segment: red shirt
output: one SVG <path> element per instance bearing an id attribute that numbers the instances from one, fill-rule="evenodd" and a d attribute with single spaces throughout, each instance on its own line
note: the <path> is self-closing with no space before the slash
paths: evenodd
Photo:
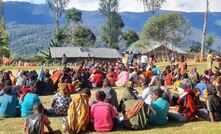
<path id="1" fill-rule="evenodd" d="M 94 84 L 102 86 L 103 84 L 103 79 L 104 79 L 102 74 L 98 72 L 94 74 L 92 81 L 92 83 L 96 83 Z"/>
<path id="2" fill-rule="evenodd" d="M 104 102 L 99 102 L 97 103 L 92 105 L 91 110 L 91 117 L 94 121 L 94 129 L 98 132 L 107 132 L 112 130 L 113 128 L 113 120 L 116 116 L 115 110 L 114 110 L 113 106 L 108 103 Z"/>

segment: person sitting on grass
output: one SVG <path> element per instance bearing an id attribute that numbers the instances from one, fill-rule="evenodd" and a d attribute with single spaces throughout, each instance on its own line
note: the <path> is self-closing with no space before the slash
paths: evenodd
<path id="1" fill-rule="evenodd" d="M 95 68 L 93 71 L 93 73 L 90 78 L 90 82 L 92 83 L 92 87 L 96 88 L 97 87 L 102 87 L 104 78 L 102 73 L 101 72 L 98 68 Z"/>
<path id="2" fill-rule="evenodd" d="M 68 88 L 66 83 L 62 83 L 62 85 L 58 88 L 58 92 L 56 93 L 54 97 L 51 105 L 52 107 L 53 108 L 48 110 L 49 115 L 67 115 L 68 107 L 69 109 L 69 104 L 70 104 L 72 100 L 69 93 L 67 88 Z"/>
<path id="3" fill-rule="evenodd" d="M 150 120 L 150 124 L 155 125 L 162 125 L 167 123 L 168 119 L 167 117 L 169 109 L 169 105 L 168 101 L 165 100 L 161 98 L 163 94 L 163 91 L 159 88 L 154 90 L 153 89 L 152 95 L 152 99 L 153 101 L 150 106 L 156 111 L 156 115 L 151 116 L 149 122 Z"/>
<path id="4" fill-rule="evenodd" d="M 18 112 L 17 108 L 18 104 L 18 100 L 17 100 L 16 96 L 12 95 L 10 95 L 11 91 L 12 90 L 10 86 L 7 86 L 3 88 L 4 93 L 1 97 L 0 95 L 0 117 L 2 118 L 9 117 L 13 117 L 18 116 Z"/>
<path id="5" fill-rule="evenodd" d="M 154 90 L 154 87 L 152 86 L 148 86 L 150 81 L 151 80 L 146 79 L 143 84 L 142 86 L 143 90 L 141 96 L 141 97 L 145 102 L 146 104 L 150 105 L 152 101 L 151 95 L 153 90 Z"/>
<path id="6" fill-rule="evenodd" d="M 179 99 L 176 106 L 171 106 L 169 112 L 169 118 L 176 121 L 184 123 L 184 122 L 191 121 L 195 118 L 196 101 L 196 96 L 195 98 L 194 91 L 193 93 L 189 86 L 185 85 L 181 85 L 183 92 L 183 93 L 179 95 Z"/>
<path id="7" fill-rule="evenodd" d="M 68 116 L 63 118 L 62 119 L 62 125 L 65 132 L 67 132 L 71 133 L 76 134 L 80 132 L 84 132 L 87 130 L 90 119 L 90 109 L 89 100 L 91 96 L 91 93 L 89 89 L 87 88 L 84 88 L 80 94 L 75 94 L 71 103 L 70 104 L 68 111 Z"/>
<path id="8" fill-rule="evenodd" d="M 202 100 L 203 94 L 204 96 L 204 90 L 205 90 L 207 86 L 207 81 L 209 80 L 205 77 L 202 77 L 200 83 L 197 84 L 195 88 L 199 90 L 199 100 Z"/>
<path id="9" fill-rule="evenodd" d="M 206 110 L 205 108 L 201 109 L 197 109 L 197 116 L 198 116 L 208 121 L 214 122 L 219 121 L 221 121 L 221 99 L 217 95 L 217 91 L 215 86 L 211 84 L 210 83 L 207 87 L 208 97 L 207 95 L 206 102 Z M 221 87 L 217 87 L 220 88 L 221 88 Z"/>
<path id="10" fill-rule="evenodd" d="M 115 90 L 115 89 L 112 88 L 110 84 L 110 81 L 107 79 L 105 79 L 103 83 L 103 86 L 102 91 L 104 91 L 106 95 L 105 102 L 108 102 L 109 103 L 116 108 L 118 108 L 118 105 L 117 94 Z"/>
<path id="11" fill-rule="evenodd" d="M 33 86 L 32 91 L 27 91 L 24 96 L 20 98 L 19 104 L 21 109 L 21 117 L 26 117 L 33 113 L 33 110 L 34 104 L 39 103 L 40 103 L 40 99 L 38 95 L 34 93 L 36 93 L 36 88 L 34 87 Z M 22 93 L 23 88 L 27 88 L 28 87 L 23 87 L 20 89 L 20 93 Z"/>
<path id="12" fill-rule="evenodd" d="M 116 113 L 113 106 L 110 104 L 104 101 L 106 97 L 104 91 L 97 91 L 96 96 L 97 103 L 93 104 L 91 107 L 91 118 L 93 122 L 95 131 L 100 132 L 108 132 L 112 130 L 114 125 L 113 121 L 116 117 Z"/>
<path id="13" fill-rule="evenodd" d="M 118 76 L 117 77 L 117 73 L 115 72 L 113 67 L 109 67 L 109 68 L 106 74 L 106 77 L 109 79 L 111 87 L 112 86 L 114 86 Z"/>
<path id="14" fill-rule="evenodd" d="M 128 82 L 130 78 L 129 79 L 130 75 L 129 77 L 129 73 L 126 68 L 126 66 L 125 68 L 123 65 L 122 70 L 118 76 L 117 80 L 115 84 L 116 84 L 116 86 L 120 87 L 125 86 L 127 82 Z"/>
<path id="15" fill-rule="evenodd" d="M 131 81 L 127 83 L 127 88 L 125 88 L 122 95 L 124 97 L 122 97 L 119 109 L 119 111 L 121 111 L 123 115 L 123 117 L 120 117 L 121 124 L 123 128 L 135 130 L 139 130 L 147 128 L 149 118 L 151 115 L 152 114 L 156 114 L 156 112 L 147 104 L 142 100 L 138 100 L 138 98 L 137 98 L 133 88 L 133 84 Z"/>
<path id="16" fill-rule="evenodd" d="M 26 134 L 46 134 L 44 130 L 45 125 L 46 126 L 50 134 L 53 134 L 53 130 L 50 125 L 51 124 L 50 121 L 47 116 L 43 114 L 43 109 L 44 109 L 42 104 L 41 103 L 37 103 L 35 104 L 33 109 L 34 113 L 28 116 L 25 121 L 24 126 Z"/>

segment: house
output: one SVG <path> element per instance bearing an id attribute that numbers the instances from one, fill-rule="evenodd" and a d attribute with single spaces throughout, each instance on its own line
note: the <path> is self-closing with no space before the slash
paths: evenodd
<path id="1" fill-rule="evenodd" d="M 83 61 L 84 61 L 87 63 L 108 62 L 115 62 L 119 60 L 121 60 L 122 56 L 121 55 L 118 51 L 119 50 L 114 49 L 104 48 L 93 48 L 75 47 L 52 47 L 50 48 L 51 58 L 52 58 L 56 61 L 61 61 L 62 58 L 64 54 L 65 54 L 68 59 L 68 62 L 71 64 L 75 63 L 78 64 Z"/>
<path id="2" fill-rule="evenodd" d="M 149 56 L 155 56 L 159 59 L 157 60 L 166 60 L 170 57 L 169 56 L 171 53 L 172 52 L 178 57 L 182 55 L 189 56 L 189 53 L 182 48 L 176 46 L 171 43 L 165 42 L 161 43 L 163 42 L 147 41 L 149 42 L 140 40 L 131 45 L 123 51 L 123 53 L 130 52 L 132 51 L 134 54 L 136 59 L 140 59 L 141 53 L 144 53 L 148 55 Z"/>
<path id="3" fill-rule="evenodd" d="M 125 52 L 128 51 L 128 52 L 132 51 L 134 54 L 138 54 L 143 52 L 149 54 L 147 55 L 155 53 L 154 52 L 154 50 L 157 55 L 166 55 L 171 51 L 181 55 L 185 55 L 188 54 L 186 51 L 181 48 L 177 47 L 173 45 L 171 44 L 173 43 L 164 43 L 151 41 L 148 45 L 142 45 L 143 43 L 142 41 L 138 41 L 134 43 L 127 48 L 126 48 Z"/>

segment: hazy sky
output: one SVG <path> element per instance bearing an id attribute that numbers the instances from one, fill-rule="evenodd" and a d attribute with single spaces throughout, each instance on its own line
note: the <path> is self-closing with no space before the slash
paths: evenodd
<path id="1" fill-rule="evenodd" d="M 194 12 L 205 11 L 206 5 L 206 0 L 166 0 L 166 3 L 164 4 L 162 9 L 169 10 L 184 11 L 191 12 L 196 11 Z M 69 0 L 71 1 L 69 5 L 69 7 L 75 7 L 82 10 L 97 10 L 99 6 L 99 0 Z M 144 11 L 144 9 L 141 2 L 140 4 L 138 1 L 139 0 L 118 0 L 120 1 L 120 5 L 119 7 L 120 11 L 125 11 L 140 12 Z M 221 12 L 221 0 L 210 0 L 210 11 L 212 11 Z M 2 0 L 5 1 L 25 1 L 39 4 L 41 3 L 45 3 L 45 0 Z"/>

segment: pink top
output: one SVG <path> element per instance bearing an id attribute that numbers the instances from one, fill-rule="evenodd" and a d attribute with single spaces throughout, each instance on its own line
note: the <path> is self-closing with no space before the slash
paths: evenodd
<path id="1" fill-rule="evenodd" d="M 118 76 L 117 82 L 115 83 L 120 84 L 123 86 L 127 83 L 128 80 L 129 82 L 129 73 L 126 71 L 121 72 Z"/>
<path id="2" fill-rule="evenodd" d="M 91 110 L 91 117 L 94 121 L 94 129 L 98 132 L 107 132 L 112 130 L 113 128 L 113 120 L 116 116 L 115 110 L 114 110 L 113 106 L 108 103 L 104 102 L 99 102 L 97 103 L 92 105 Z"/>

